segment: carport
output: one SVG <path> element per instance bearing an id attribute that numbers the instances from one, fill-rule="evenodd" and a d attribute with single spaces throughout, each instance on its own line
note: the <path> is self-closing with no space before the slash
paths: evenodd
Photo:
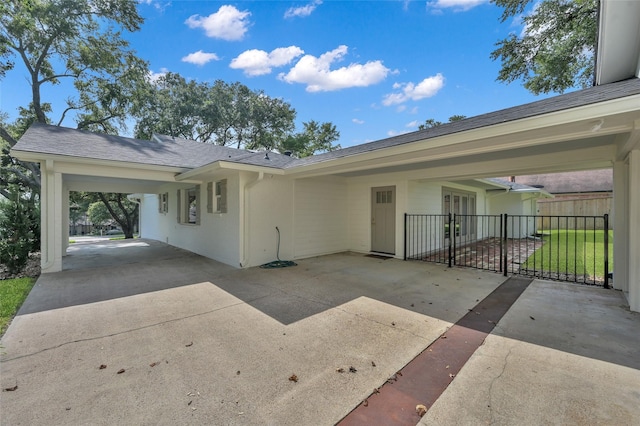
<path id="1" fill-rule="evenodd" d="M 347 253 L 302 260 L 297 267 L 278 269 L 237 269 L 156 241 L 138 240 L 71 244 L 63 271 L 43 275 L 2 340 L 1 377 L 2 393 L 3 423 L 54 424 L 257 424 L 347 424 L 351 410 L 372 411 L 389 390 L 400 389 L 417 371 L 410 363 L 419 354 L 428 354 L 435 344 L 453 339 L 452 326 L 466 315 L 476 316 L 495 329 L 458 372 L 446 366 L 439 373 L 449 384 L 429 406 L 422 423 L 455 424 L 482 421 L 512 423 L 550 422 L 577 423 L 584 421 L 629 424 L 640 415 L 637 388 L 640 372 L 638 360 L 640 316 L 624 308 L 621 292 L 540 281 L 533 281 L 500 320 L 481 307 L 504 278 L 498 274 Z M 421 421 L 414 409 L 416 394 L 397 399 L 383 414 Z"/>

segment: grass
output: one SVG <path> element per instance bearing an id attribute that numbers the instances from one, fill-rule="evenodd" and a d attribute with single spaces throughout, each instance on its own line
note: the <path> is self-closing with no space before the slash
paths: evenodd
<path id="1" fill-rule="evenodd" d="M 593 279 L 604 279 L 604 230 L 598 230 L 549 230 L 543 236 L 544 244 L 531 255 L 523 266 L 524 268 L 563 274 L 563 273 L 574 274 L 580 276 L 585 275 Z M 613 231 L 609 230 L 609 271 L 613 271 Z"/>
<path id="2" fill-rule="evenodd" d="M 17 278 L 4 280 L 0 280 L 0 335 L 3 335 L 6 329 L 18 310 L 22 305 L 34 284 L 36 280 L 36 278 Z"/>

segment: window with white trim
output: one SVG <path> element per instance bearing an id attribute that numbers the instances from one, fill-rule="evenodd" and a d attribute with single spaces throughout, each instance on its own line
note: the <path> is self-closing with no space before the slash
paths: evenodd
<path id="1" fill-rule="evenodd" d="M 227 213 L 227 179 L 223 179 L 215 182 L 209 182 L 207 185 L 207 213 Z"/>
<path id="2" fill-rule="evenodd" d="M 166 193 L 158 194 L 158 212 L 164 214 L 168 213 L 168 192 L 164 192 Z"/>
<path id="3" fill-rule="evenodd" d="M 178 223 L 200 225 L 200 186 L 196 185 L 195 187 L 178 190 L 177 194 L 178 202 L 178 215 L 177 219 Z"/>

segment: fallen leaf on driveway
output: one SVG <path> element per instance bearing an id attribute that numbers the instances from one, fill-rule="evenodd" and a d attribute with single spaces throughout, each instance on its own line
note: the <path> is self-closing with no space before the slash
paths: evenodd
<path id="1" fill-rule="evenodd" d="M 376 367 L 376 365 L 374 361 L 371 361 L 371 363 L 372 367 Z"/>
<path id="2" fill-rule="evenodd" d="M 297 383 L 298 382 L 298 378 L 296 374 L 292 374 L 289 378 L 289 381 L 295 382 Z"/>
<path id="3" fill-rule="evenodd" d="M 357 369 L 355 367 L 351 366 L 350 365 L 349 370 L 352 374 L 353 373 L 357 372 Z"/>
<path id="4" fill-rule="evenodd" d="M 419 416 L 422 417 L 426 414 L 427 410 L 426 406 L 422 404 L 418 404 L 416 407 L 416 411 Z"/>
<path id="5" fill-rule="evenodd" d="M 530 316 L 531 321 L 532 320 L 534 320 L 536 319 L 532 316 Z"/>
<path id="6" fill-rule="evenodd" d="M 335 370 L 339 373 L 343 373 L 346 371 L 342 368 L 338 368 Z"/>
<path id="7" fill-rule="evenodd" d="M 158 362 L 154 362 L 150 364 L 150 367 L 154 367 L 160 363 Z"/>
<path id="8" fill-rule="evenodd" d="M 189 347 L 193 345 L 193 342 L 189 342 L 191 343 L 185 345 L 185 347 Z"/>
<path id="9" fill-rule="evenodd" d="M 125 372 L 125 369 L 120 369 L 117 373 L 117 374 L 121 374 Z"/>
<path id="10" fill-rule="evenodd" d="M 106 369 L 107 367 L 107 365 L 103 364 L 99 366 L 99 369 Z"/>
<path id="11" fill-rule="evenodd" d="M 366 407 L 368 406 L 368 399 L 365 399 L 363 402 L 363 406 Z"/>
<path id="12" fill-rule="evenodd" d="M 7 388 L 4 388 L 3 391 L 8 391 L 8 392 L 17 390 L 18 389 L 18 385 L 15 385 L 15 386 Z"/>

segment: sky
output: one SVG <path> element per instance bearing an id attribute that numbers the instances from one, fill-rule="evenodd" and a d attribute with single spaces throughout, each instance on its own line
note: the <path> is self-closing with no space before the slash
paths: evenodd
<path id="1" fill-rule="evenodd" d="M 341 135 L 337 143 L 344 147 L 381 139 L 417 130 L 419 124 L 430 118 L 444 122 L 454 115 L 473 116 L 541 99 L 524 89 L 521 82 L 506 83 L 496 82 L 501 62 L 490 60 L 497 41 L 512 33 L 520 33 L 522 28 L 517 19 L 500 23 L 501 9 L 485 0 L 445 0 L 413 1 L 404 0 L 350 1 L 317 0 L 301 1 L 241 1 L 139 0 L 138 10 L 145 21 L 139 32 L 123 34 L 140 57 L 149 61 L 152 78 L 169 71 L 200 82 L 238 81 L 254 90 L 261 90 L 271 97 L 284 99 L 297 111 L 297 129 L 302 130 L 302 123 L 311 120 L 334 123 Z M 0 108 L 13 119 L 17 114 L 17 106 L 28 104 L 30 93 L 25 71 L 17 65 L 0 83 Z M 59 87 L 44 93 L 45 100 L 55 99 L 53 116 L 60 116 L 68 88 Z M 69 117 L 62 125 L 74 128 L 74 121 Z"/>

